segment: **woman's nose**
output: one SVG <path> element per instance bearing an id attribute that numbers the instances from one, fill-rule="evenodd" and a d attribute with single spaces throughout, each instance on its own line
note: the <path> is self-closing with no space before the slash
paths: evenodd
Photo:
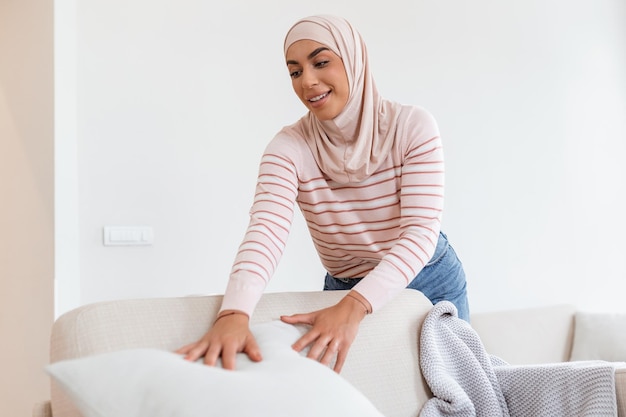
<path id="1" fill-rule="evenodd" d="M 312 71 L 303 71 L 301 78 L 303 88 L 310 88 L 318 84 L 318 80 L 314 72 Z"/>

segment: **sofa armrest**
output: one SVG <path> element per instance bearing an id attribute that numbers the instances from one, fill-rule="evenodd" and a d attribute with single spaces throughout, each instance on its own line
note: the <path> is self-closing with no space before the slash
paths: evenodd
<path id="1" fill-rule="evenodd" d="M 615 377 L 615 383 L 616 395 L 618 414 L 619 417 L 626 417 L 626 367 L 616 368 Z"/>
<path id="2" fill-rule="evenodd" d="M 33 410 L 32 417 L 52 417 L 51 403 L 48 399 L 48 401 L 44 401 L 38 402 L 33 406 Z"/>

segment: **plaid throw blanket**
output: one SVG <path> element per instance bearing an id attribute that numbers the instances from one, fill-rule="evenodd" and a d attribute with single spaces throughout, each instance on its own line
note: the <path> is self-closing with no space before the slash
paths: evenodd
<path id="1" fill-rule="evenodd" d="M 420 364 L 423 375 L 434 396 L 423 406 L 420 417 L 456 417 L 475 416 L 482 417 L 517 416 L 586 417 L 617 416 L 614 375 L 616 364 L 602 361 L 587 361 L 534 365 L 512 365 L 486 352 L 479 337 L 468 323 L 458 318 L 456 307 L 447 300 L 436 304 L 426 317 L 420 334 Z"/>

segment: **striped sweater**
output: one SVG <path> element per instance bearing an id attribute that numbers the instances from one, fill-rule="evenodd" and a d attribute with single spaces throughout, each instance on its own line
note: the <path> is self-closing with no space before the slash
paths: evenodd
<path id="1" fill-rule="evenodd" d="M 250 211 L 250 222 L 234 262 L 221 309 L 235 309 L 244 311 L 251 315 L 282 255 L 291 226 L 296 203 L 302 212 L 322 264 L 331 275 L 342 278 L 365 277 L 354 288 L 370 302 L 375 312 L 402 290 L 418 274 L 434 253 L 440 228 L 444 190 L 444 167 L 442 146 L 436 121 L 426 110 L 413 106 L 402 106 L 410 123 L 401 125 L 390 153 L 370 177 L 358 183 L 340 184 L 331 180 L 320 170 L 307 144 L 290 136 L 287 129 L 281 130 L 268 145 L 261 159 L 254 201 Z"/>

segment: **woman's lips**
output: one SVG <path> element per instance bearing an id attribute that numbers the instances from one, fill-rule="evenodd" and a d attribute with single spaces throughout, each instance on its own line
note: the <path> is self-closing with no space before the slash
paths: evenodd
<path id="1" fill-rule="evenodd" d="M 330 94 L 330 91 L 327 92 L 319 95 L 308 99 L 308 101 L 311 105 L 313 107 L 318 107 L 322 105 L 326 100 Z"/>

